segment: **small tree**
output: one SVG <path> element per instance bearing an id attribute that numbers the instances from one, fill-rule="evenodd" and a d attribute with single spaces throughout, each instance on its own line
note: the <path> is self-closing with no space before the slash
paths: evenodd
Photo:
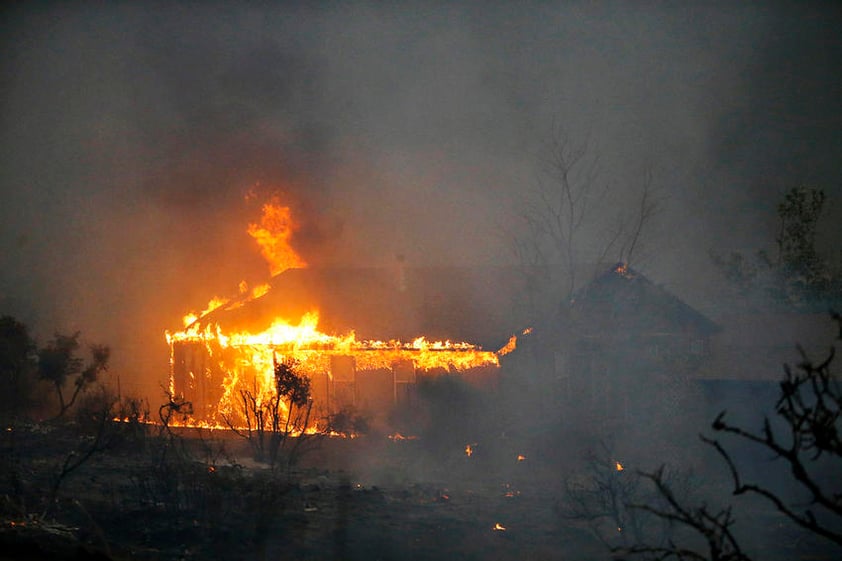
<path id="1" fill-rule="evenodd" d="M 77 411 L 81 422 L 76 430 L 81 428 L 82 434 L 78 446 L 66 455 L 60 465 L 57 466 L 46 496 L 44 509 L 40 515 L 41 520 L 46 519 L 56 504 L 60 489 L 65 481 L 75 472 L 95 456 L 110 448 L 119 432 L 119 424 L 114 422 L 115 410 L 118 399 L 105 388 L 100 385 L 98 393 L 89 394 L 90 398 L 86 400 L 81 409 Z"/>
<path id="2" fill-rule="evenodd" d="M 799 187 L 793 189 L 786 194 L 783 201 L 778 205 L 778 213 L 780 220 L 780 230 L 776 241 L 779 249 L 779 263 L 786 279 L 800 291 L 822 291 L 827 288 L 828 277 L 827 264 L 819 256 L 815 245 L 816 231 L 825 200 L 825 194 L 822 190 Z"/>
<path id="3" fill-rule="evenodd" d="M 280 451 L 293 441 L 287 452 L 288 467 L 292 466 L 305 443 L 310 439 L 304 432 L 309 426 L 312 409 L 311 388 L 310 378 L 296 371 L 297 361 L 290 359 L 279 360 L 276 355 L 273 359 L 275 384 L 274 393 L 266 395 L 257 395 L 248 390 L 240 390 L 242 406 L 241 413 L 246 427 L 240 427 L 231 419 L 225 416 L 224 421 L 235 433 L 244 438 L 250 443 L 257 459 L 266 462 L 274 468 L 278 463 Z"/>
<path id="4" fill-rule="evenodd" d="M 96 381 L 99 374 L 108 369 L 108 361 L 110 357 L 110 350 L 108 346 L 95 344 L 90 346 L 91 357 L 87 364 L 78 354 L 80 333 L 76 332 L 72 335 L 64 335 L 56 333 L 52 341 L 45 347 L 38 351 L 38 375 L 42 379 L 54 385 L 59 402 L 59 411 L 55 418 L 61 418 L 74 404 L 80 393 Z M 68 399 L 65 395 L 65 385 L 72 380 L 73 390 Z"/>
<path id="5" fill-rule="evenodd" d="M 0 320 L 0 410 L 12 420 L 22 412 L 27 410 L 31 404 L 35 369 L 36 365 L 36 346 L 26 326 L 11 316 L 2 316 Z"/>
<path id="6" fill-rule="evenodd" d="M 645 231 L 660 208 L 661 202 L 652 191 L 653 173 L 650 165 L 645 165 L 642 174 L 640 199 L 633 209 L 617 208 L 614 213 L 602 211 L 611 192 L 609 183 L 602 179 L 600 158 L 589 141 L 576 143 L 562 126 L 554 125 L 549 140 L 540 160 L 536 185 L 525 193 L 520 210 L 520 218 L 523 226 L 520 234 L 513 236 L 513 251 L 524 273 L 527 296 L 532 312 L 539 312 L 546 308 L 546 297 L 552 302 L 551 310 L 561 301 L 568 301 L 584 279 L 583 262 L 599 266 L 607 260 L 628 262 L 640 253 Z"/>
<path id="7" fill-rule="evenodd" d="M 787 192 L 777 207 L 779 231 L 775 241 L 777 245 L 777 257 L 764 250 L 759 250 L 753 256 L 734 251 L 725 256 L 711 251 L 711 258 L 730 283 L 744 296 L 756 293 L 796 307 L 810 306 L 811 302 L 822 301 L 838 295 L 839 279 L 834 277 L 827 259 L 821 256 L 816 245 L 816 236 L 826 198 L 822 190 L 804 187 L 796 187 Z"/>

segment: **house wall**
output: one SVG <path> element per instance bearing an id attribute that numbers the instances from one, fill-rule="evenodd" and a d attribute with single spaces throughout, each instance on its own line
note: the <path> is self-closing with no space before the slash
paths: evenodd
<path id="1" fill-rule="evenodd" d="M 412 360 L 397 360 L 390 367 L 372 368 L 359 368 L 355 357 L 336 351 L 323 351 L 313 350 L 298 354 L 304 357 L 299 367 L 311 379 L 311 396 L 313 400 L 312 418 L 324 419 L 343 411 L 361 414 L 374 424 L 385 428 L 391 412 L 396 408 L 410 410 L 417 405 L 417 384 L 420 377 L 448 373 L 443 369 L 439 372 L 418 370 Z M 241 365 L 236 359 L 219 350 L 212 359 L 203 343 L 176 343 L 172 350 L 172 378 L 174 393 L 193 403 L 195 420 L 224 424 L 218 412 L 218 404 L 224 396 L 223 382 L 236 374 L 239 388 L 251 390 L 257 371 L 250 367 Z M 483 367 L 460 372 L 460 376 L 470 384 L 490 388 L 496 387 L 499 377 L 499 367 Z M 240 407 L 239 397 L 234 396 L 233 402 L 235 409 Z M 236 411 L 228 413 L 236 416 Z"/>
<path id="2" fill-rule="evenodd" d="M 626 430 L 660 426 L 672 419 L 682 419 L 697 415 L 695 397 L 696 391 L 691 383 L 692 373 L 705 362 L 709 345 L 708 338 L 692 330 L 678 330 L 671 332 L 664 331 L 648 332 L 612 332 L 592 333 L 566 341 L 555 350 L 556 367 L 566 393 L 562 399 L 563 407 L 568 411 L 571 422 L 580 422 L 602 432 L 617 433 Z"/>

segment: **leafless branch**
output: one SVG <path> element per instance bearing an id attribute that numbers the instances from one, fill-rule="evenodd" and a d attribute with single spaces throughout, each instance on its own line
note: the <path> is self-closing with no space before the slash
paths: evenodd
<path id="1" fill-rule="evenodd" d="M 637 212 L 634 221 L 634 226 L 626 245 L 621 252 L 622 260 L 627 263 L 630 263 L 640 240 L 642 232 L 661 207 L 661 201 L 655 197 L 652 186 L 653 182 L 653 172 L 651 164 L 647 164 L 644 168 L 642 181 L 643 185 Z"/>
<path id="2" fill-rule="evenodd" d="M 811 464 L 824 456 L 838 464 L 842 458 L 842 441 L 839 436 L 842 422 L 842 392 L 838 381 L 829 370 L 835 355 L 835 349 L 831 349 L 826 358 L 817 364 L 810 360 L 802 348 L 798 348 L 802 359 L 795 369 L 785 365 L 785 376 L 780 385 L 781 395 L 776 405 L 776 412 L 783 421 L 787 431 L 787 444 L 780 442 L 767 417 L 759 435 L 726 423 L 723 411 L 712 424 L 713 431 L 731 434 L 760 446 L 774 453 L 774 457 L 785 461 L 793 477 L 810 495 L 810 504 L 820 510 L 806 509 L 801 512 L 787 504 L 775 490 L 756 484 L 743 482 L 738 468 L 731 455 L 718 440 L 702 437 L 703 441 L 712 446 L 724 460 L 730 472 L 734 486 L 733 493 L 737 495 L 752 493 L 763 497 L 774 505 L 776 509 L 798 525 L 837 544 L 842 546 L 842 493 L 829 488 L 811 473 Z M 833 312 L 832 317 L 842 327 L 842 317 Z"/>
<path id="3" fill-rule="evenodd" d="M 649 555 L 651 559 L 664 560 L 672 559 L 683 560 L 687 559 L 711 561 L 748 561 L 749 557 L 742 551 L 730 528 L 734 522 L 730 507 L 711 513 L 705 504 L 694 508 L 688 508 L 677 498 L 664 476 L 664 466 L 652 473 L 640 473 L 641 476 L 651 481 L 666 504 L 662 509 L 648 504 L 638 504 L 629 506 L 651 513 L 661 519 L 690 528 L 702 537 L 707 547 L 707 553 L 702 553 L 678 546 L 670 540 L 666 545 L 660 546 L 643 545 L 637 544 L 628 548 L 618 548 L 618 552 L 636 556 Z"/>
<path id="4" fill-rule="evenodd" d="M 632 220 L 630 211 L 623 209 L 617 218 L 609 221 L 601 208 L 611 188 L 611 184 L 601 179 L 601 160 L 588 138 L 581 142 L 575 142 L 565 128 L 554 123 L 544 152 L 539 158 L 539 174 L 535 182 L 535 188 L 525 195 L 520 214 L 523 229 L 520 234 L 512 237 L 514 254 L 526 271 L 528 293 L 534 308 L 542 304 L 535 299 L 540 295 L 568 302 L 582 281 L 582 260 L 587 247 L 594 253 L 587 260 L 601 264 L 613 253 L 627 260 L 639 250 L 646 226 L 659 208 L 660 202 L 655 198 L 652 187 L 653 179 L 652 166 L 645 166 L 641 201 Z M 553 266 L 563 278 L 556 278 L 547 270 Z"/>

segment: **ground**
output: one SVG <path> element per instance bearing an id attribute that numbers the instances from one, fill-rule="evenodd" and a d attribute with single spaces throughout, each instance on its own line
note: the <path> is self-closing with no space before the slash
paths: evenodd
<path id="1" fill-rule="evenodd" d="M 401 440 L 378 434 L 354 439 L 326 438 L 301 456 L 295 467 L 272 469 L 253 460 L 247 444 L 229 433 L 204 431 L 160 436 L 154 426 L 142 435 L 124 435 L 63 479 L 54 503 L 44 504 L 51 483 L 72 450 L 82 450 L 91 443 L 67 427 L 49 428 L 31 424 L 6 431 L 3 523 L 0 533 L 0 559 L 75 559 L 188 560 L 192 559 L 387 560 L 419 560 L 610 559 L 608 551 L 586 522 L 565 516 L 564 483 L 575 461 L 564 445 L 550 451 L 501 435 L 492 443 L 471 443 L 471 456 L 462 448 L 443 451 L 420 440 Z M 809 537 L 799 533 L 789 540 L 794 547 L 781 558 L 827 558 Z M 782 532 L 772 511 L 757 511 L 758 520 L 768 519 L 770 532 Z M 773 546 L 765 547 L 761 536 L 759 550 L 766 559 Z M 570 454 L 570 462 L 558 461 Z"/>

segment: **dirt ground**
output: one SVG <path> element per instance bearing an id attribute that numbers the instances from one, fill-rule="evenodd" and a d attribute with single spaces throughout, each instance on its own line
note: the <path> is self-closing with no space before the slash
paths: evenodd
<path id="1" fill-rule="evenodd" d="M 86 440 L 66 428 L 49 429 L 36 426 L 16 427 L 14 440 L 7 430 L 4 451 L 3 525 L 0 529 L 0 559 L 87 559 L 176 560 L 209 559 L 364 560 L 562 560 L 610 559 L 609 551 L 584 520 L 572 520 L 564 515 L 564 481 L 574 464 L 566 465 L 564 447 L 546 452 L 502 436 L 493 443 L 471 443 L 471 455 L 463 448 L 442 450 L 420 440 L 400 440 L 381 435 L 351 439 L 327 438 L 302 455 L 294 468 L 271 469 L 254 461 L 247 443 L 227 433 L 185 433 L 173 438 L 126 435 L 64 477 L 53 501 L 45 502 L 58 472 L 73 450 L 85 450 Z M 781 543 L 795 544 L 792 549 L 778 556 L 777 546 L 759 537 L 761 558 L 830 559 L 808 536 L 795 535 Z M 769 527 L 781 536 L 773 514 L 763 510 L 758 517 L 769 516 Z"/>

